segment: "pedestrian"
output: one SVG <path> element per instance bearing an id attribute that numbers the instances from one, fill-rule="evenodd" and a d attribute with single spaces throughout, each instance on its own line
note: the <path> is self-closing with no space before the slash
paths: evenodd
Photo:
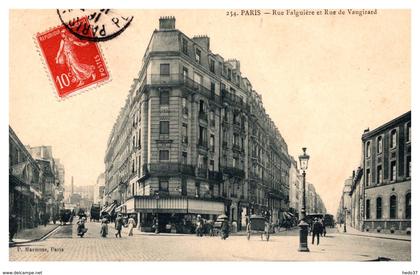
<path id="1" fill-rule="evenodd" d="M 321 234 L 324 238 L 326 235 L 326 228 L 324 219 L 321 219 L 322 229 L 322 234 Z"/>
<path id="2" fill-rule="evenodd" d="M 121 239 L 121 232 L 123 224 L 123 220 L 121 214 L 118 214 L 116 219 L 115 220 L 115 228 L 117 231 L 115 235 L 116 239 L 119 236 Z"/>
<path id="3" fill-rule="evenodd" d="M 222 223 L 221 230 L 222 231 L 221 238 L 223 240 L 227 239 L 229 236 L 229 224 L 227 219 L 224 219 Z"/>
<path id="4" fill-rule="evenodd" d="M 100 233 L 101 237 L 106 238 L 108 234 L 108 220 L 104 218 L 101 223 L 101 228 Z"/>
<path id="5" fill-rule="evenodd" d="M 13 242 L 14 235 L 17 233 L 18 225 L 17 218 L 15 214 L 11 214 L 9 217 L 9 241 L 12 242 Z"/>
<path id="6" fill-rule="evenodd" d="M 319 245 L 319 241 L 320 235 L 321 234 L 323 229 L 322 230 L 322 225 L 320 221 L 316 218 L 312 225 L 312 244 L 314 244 L 315 235 L 317 238 L 317 245 Z"/>
<path id="7" fill-rule="evenodd" d="M 87 218 L 83 217 L 82 218 L 81 217 L 77 223 L 77 233 L 82 239 L 84 235 L 87 231 L 88 231 L 85 225 L 86 219 Z"/>
<path id="8" fill-rule="evenodd" d="M 159 232 L 159 221 L 157 216 L 155 216 L 152 223 L 152 229 L 153 229 L 155 234 L 158 234 Z"/>
<path id="9" fill-rule="evenodd" d="M 204 236 L 203 235 L 203 218 L 202 220 L 201 215 L 197 215 L 196 230 L 196 235 L 200 237 Z"/>
<path id="10" fill-rule="evenodd" d="M 128 220 L 128 227 L 129 233 L 128 231 L 128 236 L 133 236 L 133 230 L 136 225 L 136 223 L 133 217 L 134 216 L 130 216 L 130 218 Z"/>

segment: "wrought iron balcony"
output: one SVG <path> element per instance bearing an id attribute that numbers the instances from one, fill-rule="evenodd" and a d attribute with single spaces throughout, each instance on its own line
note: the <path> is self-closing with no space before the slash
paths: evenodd
<path id="1" fill-rule="evenodd" d="M 217 171 L 209 171 L 209 179 L 212 180 L 217 181 L 221 181 L 223 178 L 223 174 L 221 172 Z"/>
<path id="2" fill-rule="evenodd" d="M 198 118 L 204 121 L 207 121 L 207 114 L 202 111 L 200 111 L 198 115 Z"/>
<path id="3" fill-rule="evenodd" d="M 143 169 L 146 168 L 146 170 L 142 173 L 149 175 L 169 176 L 173 175 L 184 174 L 195 176 L 194 166 L 190 165 L 188 165 L 176 162 L 163 162 L 161 163 L 149 163 L 144 165 Z"/>
<path id="4" fill-rule="evenodd" d="M 197 171 L 196 176 L 202 178 L 207 178 L 207 169 L 205 168 L 197 168 Z"/>
<path id="5" fill-rule="evenodd" d="M 223 167 L 222 168 L 223 173 L 230 175 L 232 177 L 236 177 L 243 178 L 245 177 L 245 173 L 242 169 L 234 167 L 225 167 L 227 166 Z"/>
<path id="6" fill-rule="evenodd" d="M 147 85 L 182 85 L 186 87 L 192 91 L 197 92 L 217 102 L 220 102 L 220 97 L 217 95 L 211 92 L 211 90 L 201 84 L 196 82 L 192 79 L 187 77 L 182 74 L 174 74 L 164 75 L 156 74 L 152 74 L 147 76 Z"/>

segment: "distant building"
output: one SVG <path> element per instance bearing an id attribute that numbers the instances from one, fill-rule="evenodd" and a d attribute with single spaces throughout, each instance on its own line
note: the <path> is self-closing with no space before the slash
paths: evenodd
<path id="1" fill-rule="evenodd" d="M 296 160 L 291 156 L 290 155 L 291 160 L 291 164 L 289 174 L 289 207 L 293 209 L 295 213 L 299 213 L 302 206 L 300 201 L 301 197 L 301 192 L 302 192 L 301 188 L 302 184 L 302 178 L 298 169 Z"/>
<path id="2" fill-rule="evenodd" d="M 98 176 L 94 189 L 94 198 L 93 202 L 96 204 L 104 205 L 105 201 L 104 200 L 105 182 L 105 175 L 106 174 L 102 173 Z"/>

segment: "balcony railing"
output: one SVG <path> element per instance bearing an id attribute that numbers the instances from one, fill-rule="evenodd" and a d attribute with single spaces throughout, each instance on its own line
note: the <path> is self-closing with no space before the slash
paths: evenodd
<path id="1" fill-rule="evenodd" d="M 206 178 L 207 178 L 207 169 L 205 168 L 197 168 L 197 177 Z"/>
<path id="2" fill-rule="evenodd" d="M 232 146 L 232 150 L 239 152 L 242 152 L 243 151 L 241 147 L 241 146 L 235 144 Z"/>
<path id="3" fill-rule="evenodd" d="M 242 169 L 234 167 L 225 167 L 227 166 L 223 167 L 222 168 L 223 173 L 227 174 L 233 177 L 245 178 L 245 173 Z"/>
<path id="4" fill-rule="evenodd" d="M 190 89 L 218 102 L 220 102 L 220 97 L 211 92 L 211 90 L 201 84 L 196 82 L 192 79 L 187 77 L 182 74 L 176 74 L 164 75 L 156 74 L 148 75 L 147 84 L 152 85 L 183 85 Z"/>
<path id="5" fill-rule="evenodd" d="M 146 169 L 143 174 L 159 175 L 166 176 L 178 174 L 185 174 L 194 176 L 195 175 L 194 166 L 190 165 L 182 164 L 180 163 L 169 162 L 165 163 L 149 163 L 144 165 L 143 169 Z"/>
<path id="6" fill-rule="evenodd" d="M 207 114 L 202 111 L 200 111 L 198 115 L 199 119 L 206 121 L 207 121 Z"/>
<path id="7" fill-rule="evenodd" d="M 217 181 L 221 181 L 223 178 L 223 174 L 221 172 L 217 171 L 209 171 L 209 179 L 212 180 Z"/>

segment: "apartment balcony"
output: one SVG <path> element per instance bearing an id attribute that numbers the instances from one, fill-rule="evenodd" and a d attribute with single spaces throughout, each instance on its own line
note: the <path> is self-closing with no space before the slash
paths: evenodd
<path id="1" fill-rule="evenodd" d="M 203 178 L 207 178 L 207 168 L 197 168 L 196 175 L 198 177 Z"/>
<path id="2" fill-rule="evenodd" d="M 245 177 L 245 173 L 242 169 L 234 167 L 230 167 L 224 166 L 226 167 L 222 167 L 222 169 L 223 173 L 227 174 L 232 177 L 244 178 Z"/>
<path id="3" fill-rule="evenodd" d="M 218 181 L 222 181 L 223 177 L 223 174 L 221 172 L 217 171 L 209 171 L 209 172 L 208 176 L 209 180 Z"/>
<path id="4" fill-rule="evenodd" d="M 214 120 L 210 120 L 210 127 L 215 127 L 215 120 L 213 119 Z"/>
<path id="5" fill-rule="evenodd" d="M 183 107 L 182 110 L 182 114 L 187 116 L 188 114 L 188 108 L 187 107 Z"/>
<path id="6" fill-rule="evenodd" d="M 232 150 L 238 152 L 238 153 L 242 153 L 243 152 L 243 148 L 242 150 L 241 146 L 234 144 L 232 148 Z"/>
<path id="7" fill-rule="evenodd" d="M 171 74 L 167 75 L 155 74 L 151 74 L 147 76 L 147 85 L 165 85 L 169 86 L 178 85 L 183 86 L 194 92 L 196 92 L 208 98 L 217 102 L 220 102 L 220 97 L 213 92 L 209 89 L 201 84 L 194 81 L 193 79 L 186 77 L 182 74 Z"/>
<path id="8" fill-rule="evenodd" d="M 200 111 L 198 115 L 198 117 L 199 119 L 207 122 L 208 118 L 207 120 L 207 114 L 202 111 Z"/>
<path id="9" fill-rule="evenodd" d="M 176 162 L 167 162 L 163 163 L 149 163 L 144 165 L 143 167 L 144 174 L 146 174 L 152 176 L 171 176 L 183 174 L 188 175 L 194 176 L 195 175 L 194 166 L 190 165 L 183 164 Z"/>
<path id="10" fill-rule="evenodd" d="M 205 140 L 199 139 L 197 146 L 199 148 L 207 151 L 208 149 L 208 144 L 207 140 Z"/>

